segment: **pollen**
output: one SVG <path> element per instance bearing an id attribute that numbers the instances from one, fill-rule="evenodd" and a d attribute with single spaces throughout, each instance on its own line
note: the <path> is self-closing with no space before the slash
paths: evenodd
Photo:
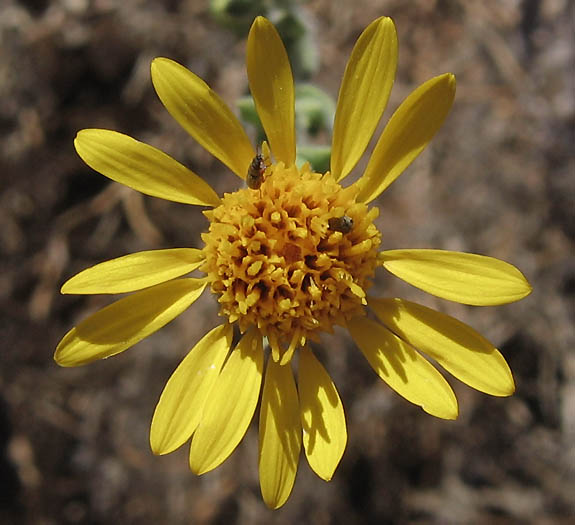
<path id="1" fill-rule="evenodd" d="M 255 325 L 269 341 L 274 359 L 287 363 L 297 348 L 304 345 L 307 339 L 318 341 L 320 332 L 333 332 L 333 325 L 345 325 L 345 320 L 362 313 L 377 261 L 376 257 L 381 236 L 373 222 L 379 210 L 355 201 L 357 190 L 352 186 L 343 189 L 328 172 L 324 175 L 312 171 L 307 163 L 301 169 L 294 166 L 287 168 L 280 162 L 267 168 L 264 181 L 258 189 L 245 188 L 224 195 L 219 206 L 204 213 L 210 221 L 209 231 L 203 234 L 205 262 L 201 269 L 206 272 L 213 293 L 219 296 L 220 313 L 232 322 L 237 321 L 242 332 Z M 354 226 L 339 231 L 329 227 L 342 218 Z"/>

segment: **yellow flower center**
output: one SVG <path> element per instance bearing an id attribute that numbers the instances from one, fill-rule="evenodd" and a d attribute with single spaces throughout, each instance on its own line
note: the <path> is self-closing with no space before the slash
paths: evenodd
<path id="1" fill-rule="evenodd" d="M 287 168 L 281 162 L 267 168 L 264 180 L 259 189 L 245 188 L 223 196 L 220 207 L 204 212 L 210 221 L 209 232 L 202 234 L 206 259 L 202 268 L 207 274 L 213 293 L 220 295 L 221 314 L 228 317 L 230 322 L 238 321 L 242 333 L 254 324 L 268 339 L 275 359 L 289 360 L 298 346 L 303 346 L 307 338 L 318 341 L 318 331 L 332 331 L 334 324 L 344 325 L 345 320 L 359 314 L 365 302 L 365 290 L 369 288 L 376 265 L 376 257 L 381 235 L 373 223 L 379 210 L 355 201 L 356 190 L 352 187 L 342 188 L 329 173 L 324 175 L 311 171 L 307 164 L 300 169 L 294 166 Z"/>

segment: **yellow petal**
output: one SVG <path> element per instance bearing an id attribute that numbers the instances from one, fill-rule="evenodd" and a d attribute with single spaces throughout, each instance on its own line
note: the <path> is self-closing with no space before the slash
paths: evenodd
<path id="1" fill-rule="evenodd" d="M 383 324 L 405 341 L 431 357 L 457 378 L 475 389 L 494 396 L 508 396 L 514 393 L 514 383 L 511 371 L 504 358 L 492 344 L 470 327 L 451 317 L 415 303 L 399 299 L 370 299 L 369 304 Z"/>
<path id="2" fill-rule="evenodd" d="M 303 444 L 309 464 L 316 474 L 327 481 L 331 479 L 346 447 L 347 439 L 346 423 L 343 407 L 335 386 L 328 373 L 309 349 L 306 348 L 300 352 L 299 365 L 299 387 L 301 418 L 303 433 Z"/>
<path id="3" fill-rule="evenodd" d="M 66 294 L 109 294 L 131 292 L 156 285 L 186 274 L 198 268 L 203 263 L 204 257 L 202 250 L 188 248 L 145 251 L 131 254 L 101 263 L 87 269 L 72 277 L 62 286 L 61 293 Z"/>
<path id="4" fill-rule="evenodd" d="M 394 80 L 396 71 L 398 50 L 396 30 L 392 20 L 386 17 L 381 17 L 371 23 L 362 33 L 355 45 L 345 71 L 339 94 L 335 119 L 332 145 L 331 172 L 336 180 L 341 180 L 354 168 L 367 146 L 387 104 Z"/>
<path id="5" fill-rule="evenodd" d="M 174 119 L 200 144 L 241 178 L 245 178 L 246 174 L 255 152 L 241 124 L 228 107 L 205 82 L 180 64 L 166 58 L 157 58 L 152 62 L 151 71 L 153 84 L 160 99 Z"/>
<path id="6" fill-rule="evenodd" d="M 531 293 L 531 287 L 520 271 L 512 265 L 501 260 L 485 256 L 467 253 L 425 249 L 409 249 L 384 251 L 379 254 L 380 264 L 397 277 L 433 295 L 459 303 L 480 306 L 505 304 L 520 300 Z"/>
<path id="7" fill-rule="evenodd" d="M 259 435 L 259 473 L 261 490 L 263 498 L 268 507 L 275 509 L 281 507 L 287 500 L 291 492 L 295 480 L 301 447 L 302 432 L 300 418 L 298 396 L 292 370 L 290 364 L 283 366 L 271 359 L 268 360 L 260 412 Z"/>
<path id="8" fill-rule="evenodd" d="M 455 94 L 455 77 L 451 74 L 445 74 L 431 79 L 420 86 L 407 97 L 393 115 L 384 130 L 374 150 L 364 174 L 357 182 L 360 188 L 357 201 L 368 203 L 379 196 L 410 164 L 424 149 L 442 125 L 451 107 Z"/>
<path id="9" fill-rule="evenodd" d="M 206 285 L 204 279 L 179 279 L 164 283 L 126 297 L 108 306 L 89 317 L 67 333 L 57 347 L 54 358 L 60 366 L 68 367 L 83 365 L 99 359 L 110 357 L 127 349 L 164 326 L 185 310 L 200 296 Z"/>
<path id="10" fill-rule="evenodd" d="M 219 374 L 232 342 L 233 330 L 231 324 L 224 324 L 208 332 L 194 347 L 182 361 L 170 378 L 165 386 L 155 410 L 151 424 L 150 437 L 150 444 L 154 454 L 167 454 L 177 449 L 189 439 L 199 424 L 204 405 Z"/>
<path id="11" fill-rule="evenodd" d="M 98 172 L 115 181 L 148 195 L 172 201 L 195 205 L 218 206 L 220 201 L 214 190 L 202 179 L 194 173 L 160 150 L 118 132 L 100 129 L 85 129 L 78 133 L 74 142 L 76 151 L 86 164 Z"/>
<path id="12" fill-rule="evenodd" d="M 271 146 L 272 151 L 277 160 L 282 161 L 288 167 L 294 164 L 296 151 L 294 117 L 295 113 L 294 98 L 294 86 L 292 72 L 287 54 L 278 32 L 272 24 L 262 16 L 258 16 L 254 21 L 249 33 L 247 47 L 247 70 L 250 89 L 254 100 L 257 111 Z"/>
<path id="13" fill-rule="evenodd" d="M 348 327 L 352 337 L 376 373 L 395 391 L 409 401 L 421 407 L 426 412 L 437 417 L 445 419 L 455 419 L 458 414 L 458 407 L 456 398 L 450 386 L 439 372 L 421 355 L 382 325 L 364 317 L 357 317 L 348 322 Z"/>
<path id="14" fill-rule="evenodd" d="M 235 350 L 231 354 L 213 387 L 204 408 L 200 423 L 192 439 L 190 454 L 190 469 L 199 475 L 215 468 L 228 458 L 244 436 L 254 413 L 259 396 L 263 369 L 263 351 L 262 336 L 256 329 L 252 329 L 243 336 Z"/>

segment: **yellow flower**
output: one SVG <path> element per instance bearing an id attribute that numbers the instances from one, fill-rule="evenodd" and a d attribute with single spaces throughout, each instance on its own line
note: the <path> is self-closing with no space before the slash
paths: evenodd
<path id="1" fill-rule="evenodd" d="M 208 285 L 219 301 L 224 323 L 208 332 L 185 357 L 166 384 L 152 419 L 150 440 L 154 454 L 168 454 L 191 439 L 190 467 L 198 475 L 217 467 L 231 454 L 246 433 L 262 390 L 259 424 L 259 468 L 262 496 L 272 509 L 284 504 L 292 490 L 302 443 L 310 466 L 323 480 L 330 480 L 342 456 L 347 439 L 344 411 L 335 385 L 306 342 L 337 325 L 344 325 L 377 374 L 396 392 L 434 416 L 452 420 L 458 416 L 457 400 L 450 386 L 427 357 L 470 386 L 493 396 L 509 396 L 514 390 L 512 374 L 502 355 L 486 339 L 458 320 L 418 304 L 396 298 L 375 299 L 365 295 L 375 270 L 380 266 L 409 283 L 435 296 L 469 305 L 496 305 L 517 301 L 530 293 L 531 287 L 519 271 L 508 263 L 480 255 L 425 249 L 379 251 L 381 236 L 373 222 L 379 209 L 367 205 L 381 194 L 423 150 L 444 121 L 455 96 L 455 78 L 449 73 L 428 80 L 405 99 L 388 122 L 361 178 L 349 187 L 339 185 L 363 155 L 387 103 L 397 67 L 397 39 L 393 21 L 382 17 L 370 24 L 357 41 L 345 71 L 337 105 L 330 172 L 318 175 L 307 165 L 295 166 L 294 90 L 292 74 L 284 47 L 272 23 L 258 16 L 250 31 L 247 47 L 247 69 L 250 88 L 269 143 L 259 157 L 236 117 L 202 80 L 177 63 L 161 57 L 152 61 L 152 84 L 168 111 L 200 144 L 244 180 L 250 170 L 250 185 L 220 198 L 206 182 L 163 152 L 117 132 L 93 129 L 80 131 L 74 143 L 79 156 L 91 167 L 111 179 L 154 197 L 214 208 L 204 212 L 210 223 L 202 249 L 184 248 L 140 252 L 99 264 L 71 278 L 61 289 L 64 294 L 110 294 L 135 292 L 89 317 L 67 333 L 56 349 L 55 360 L 64 367 L 81 365 L 122 352 L 171 321 L 191 305 Z M 230 353 L 235 322 L 243 336 Z M 180 278 L 194 270 L 205 272 L 203 278 Z M 297 387 L 290 362 L 295 355 L 298 369 Z M 364 315 L 369 308 L 378 320 Z"/>

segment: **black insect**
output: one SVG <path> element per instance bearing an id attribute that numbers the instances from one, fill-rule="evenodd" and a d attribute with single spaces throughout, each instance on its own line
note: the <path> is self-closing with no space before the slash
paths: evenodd
<path id="1" fill-rule="evenodd" d="M 263 154 L 258 152 L 251 162 L 247 174 L 246 181 L 249 188 L 256 190 L 260 188 L 264 180 L 264 176 L 267 166 L 265 159 Z"/>
<path id="2" fill-rule="evenodd" d="M 328 228 L 333 231 L 342 232 L 340 233 L 346 234 L 350 232 L 353 228 L 354 222 L 352 218 L 346 215 L 340 217 L 333 217 L 328 220 Z"/>

